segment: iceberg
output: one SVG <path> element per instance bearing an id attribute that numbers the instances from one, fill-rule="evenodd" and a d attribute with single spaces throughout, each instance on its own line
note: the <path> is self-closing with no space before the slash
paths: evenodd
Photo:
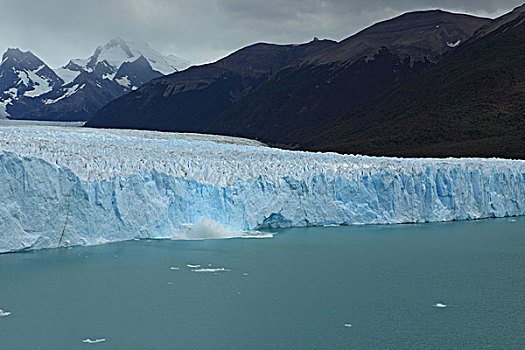
<path id="1" fill-rule="evenodd" d="M 30 125 L 0 125 L 0 252 L 79 245 L 90 245 L 133 239 L 203 239 L 241 236 L 254 237 L 258 229 L 301 226 L 414 223 L 525 215 L 525 161 L 498 159 L 409 159 L 292 151 L 270 148 L 256 141 L 220 136 L 129 130 L 113 130 Z"/>

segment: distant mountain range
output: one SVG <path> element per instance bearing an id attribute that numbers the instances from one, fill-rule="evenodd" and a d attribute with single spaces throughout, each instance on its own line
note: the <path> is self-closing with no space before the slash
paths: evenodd
<path id="1" fill-rule="evenodd" d="M 426 156 L 486 156 L 525 157 L 523 139 L 524 63 L 523 6 L 511 13 L 494 20 L 436 10 L 413 12 L 376 24 L 340 42 L 316 40 L 306 44 L 289 46 L 258 44 L 244 48 L 219 61 L 155 79 L 138 89 L 111 102 L 95 114 L 85 125 L 95 127 L 131 128 L 223 134 L 257 139 L 269 144 L 288 148 L 383 155 Z"/>
<path id="2" fill-rule="evenodd" d="M 30 51 L 24 52 L 18 49 L 9 49 L 3 54 L 0 66 L 0 117 L 7 117 L 17 119 L 58 120 L 87 120 L 95 112 L 111 100 L 136 89 L 152 79 L 184 69 L 188 66 L 188 63 L 174 56 L 163 56 L 147 45 L 125 41 L 119 38 L 110 40 L 107 44 L 97 47 L 93 55 L 86 59 L 72 59 L 64 67 L 52 69 Z"/>

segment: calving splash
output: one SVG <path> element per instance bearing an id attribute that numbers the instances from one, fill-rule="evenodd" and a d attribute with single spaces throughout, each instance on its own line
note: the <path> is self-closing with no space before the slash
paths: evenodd
<path id="1" fill-rule="evenodd" d="M 266 228 L 318 225 L 378 224 L 441 221 L 525 215 L 525 161 L 490 159 L 405 159 L 288 151 L 266 147 L 255 141 L 217 136 L 124 130 L 29 126 L 0 126 L 0 252 L 73 245 L 88 245 L 142 238 L 200 239 L 241 237 L 261 237 L 255 230 Z"/>
<path id="2" fill-rule="evenodd" d="M 273 237 L 273 233 L 262 233 L 258 231 L 234 230 L 226 228 L 225 226 L 221 224 L 203 217 L 195 223 L 191 223 L 181 224 L 181 228 L 174 229 L 173 234 L 167 238 L 179 240 L 196 240 L 217 239 L 240 238 L 269 238 Z"/>

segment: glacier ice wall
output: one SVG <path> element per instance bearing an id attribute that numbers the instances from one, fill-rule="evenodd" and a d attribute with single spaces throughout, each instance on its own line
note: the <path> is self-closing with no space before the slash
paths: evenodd
<path id="1" fill-rule="evenodd" d="M 191 224 L 210 222 L 217 231 L 241 231 L 268 228 L 315 225 L 427 222 L 525 215 L 525 161 L 497 159 L 409 159 L 378 157 L 348 156 L 331 153 L 294 152 L 268 148 L 254 141 L 226 137 L 123 130 L 100 130 L 34 126 L 0 127 L 0 252 L 68 245 L 86 245 L 140 238 L 202 238 L 191 235 Z"/>

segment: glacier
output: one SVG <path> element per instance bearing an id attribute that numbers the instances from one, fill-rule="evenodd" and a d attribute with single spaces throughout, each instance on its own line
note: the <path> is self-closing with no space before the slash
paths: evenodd
<path id="1" fill-rule="evenodd" d="M 518 160 L 465 158 L 461 159 L 409 159 L 292 151 L 270 148 L 256 141 L 220 136 L 129 130 L 112 130 L 34 125 L 0 125 L 0 252 L 79 245 L 89 245 L 143 238 L 198 239 L 220 237 L 257 237 L 259 229 L 297 226 L 414 223 L 525 215 L 525 161 Z"/>

